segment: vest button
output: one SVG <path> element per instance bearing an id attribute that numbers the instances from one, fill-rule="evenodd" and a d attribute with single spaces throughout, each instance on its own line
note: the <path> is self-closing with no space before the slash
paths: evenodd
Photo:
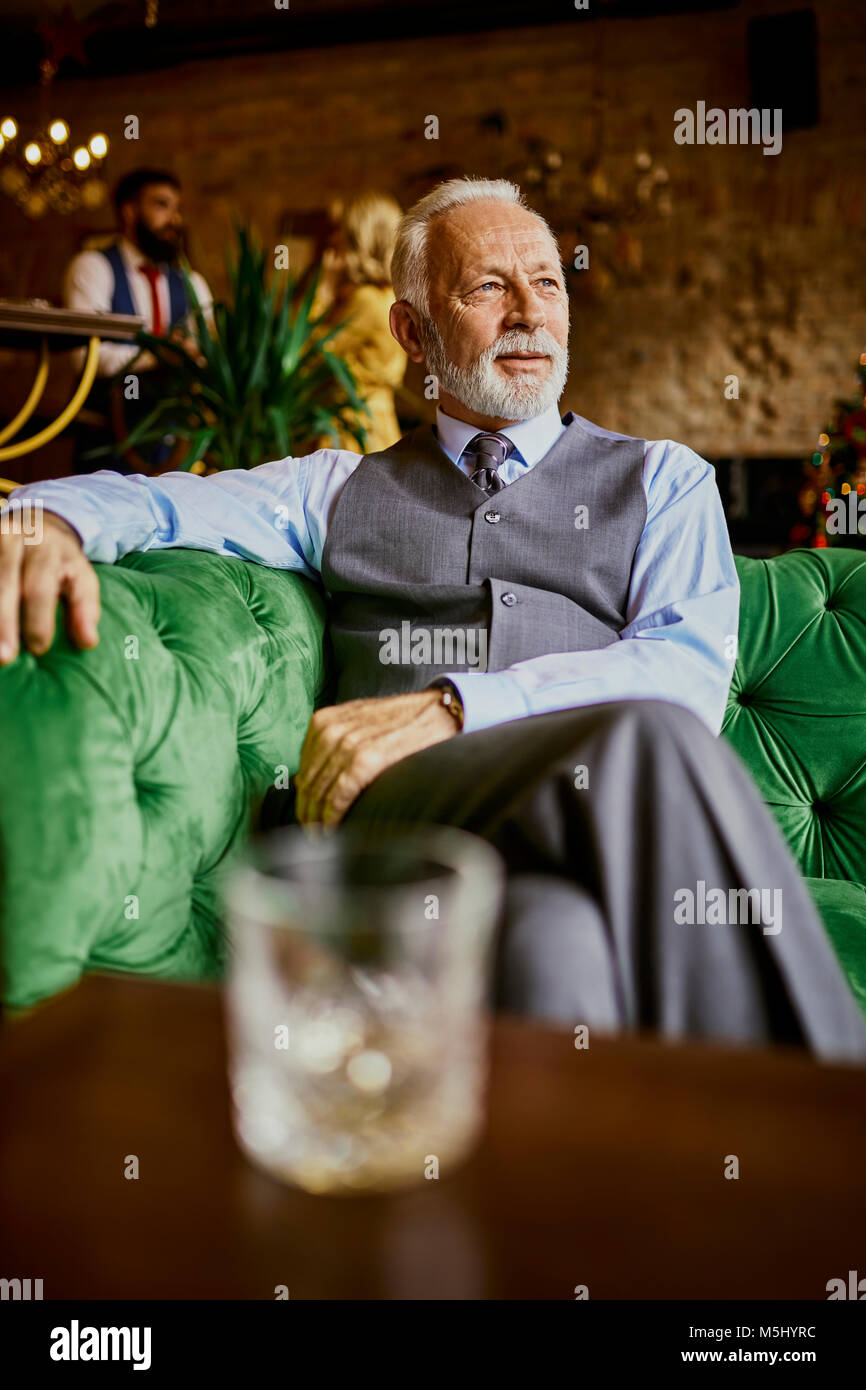
<path id="1" fill-rule="evenodd" d="M 515 605 L 518 601 L 516 595 L 512 592 L 506 592 L 501 595 L 501 602 L 510 607 Z"/>
<path id="2" fill-rule="evenodd" d="M 501 518 L 500 513 L 496 511 L 488 511 L 484 514 L 485 520 L 489 523 L 494 524 L 499 522 Z"/>

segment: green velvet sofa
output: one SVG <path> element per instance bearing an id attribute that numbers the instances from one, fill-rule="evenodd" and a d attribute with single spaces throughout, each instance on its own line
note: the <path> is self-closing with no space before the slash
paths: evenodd
<path id="1" fill-rule="evenodd" d="M 99 566 L 103 610 L 100 646 L 87 653 L 70 648 L 60 614 L 53 648 L 39 660 L 26 653 L 0 673 L 0 908 L 4 1002 L 23 1008 L 71 984 L 89 969 L 123 970 L 163 978 L 218 978 L 225 960 L 218 904 L 220 877 L 246 835 L 267 790 L 294 774 L 310 712 L 327 694 L 323 604 L 315 586 L 297 576 L 191 550 L 129 555 L 116 566 Z M 796 551 L 770 561 L 737 559 L 742 589 L 741 644 L 723 733 L 748 765 L 800 863 L 861 1006 L 866 1010 L 866 561 L 862 551 Z"/>

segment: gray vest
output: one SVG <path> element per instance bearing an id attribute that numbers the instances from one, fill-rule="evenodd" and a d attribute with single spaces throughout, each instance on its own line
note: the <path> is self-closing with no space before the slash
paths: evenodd
<path id="1" fill-rule="evenodd" d="M 365 456 L 344 487 L 331 517 L 320 570 L 329 601 L 329 626 L 337 674 L 337 701 L 420 690 L 445 672 L 497 670 L 542 654 L 597 650 L 613 643 L 624 626 L 633 560 L 647 518 L 643 478 L 645 440 L 600 438 L 586 431 L 574 413 L 567 414 L 563 435 L 536 465 L 496 495 L 488 496 L 443 452 L 430 425 L 419 426 L 387 450 Z"/>

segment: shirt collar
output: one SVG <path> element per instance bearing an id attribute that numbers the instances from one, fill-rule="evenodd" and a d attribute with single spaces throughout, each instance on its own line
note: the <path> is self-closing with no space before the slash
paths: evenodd
<path id="1" fill-rule="evenodd" d="M 516 451 L 527 465 L 533 466 L 548 452 L 562 432 L 563 427 L 557 405 L 552 405 L 540 415 L 505 427 L 499 432 L 514 443 Z M 454 463 L 458 463 L 468 443 L 479 431 L 477 427 L 447 414 L 437 407 L 436 418 L 436 430 L 438 441 L 443 450 Z"/>

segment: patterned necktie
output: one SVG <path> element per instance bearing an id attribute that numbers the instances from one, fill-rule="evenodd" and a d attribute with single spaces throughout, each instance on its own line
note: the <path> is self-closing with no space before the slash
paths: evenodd
<path id="1" fill-rule="evenodd" d="M 152 333 L 157 336 L 162 335 L 163 329 L 161 310 L 158 287 L 160 276 L 160 272 L 156 267 L 145 264 L 140 264 L 139 269 L 149 282 L 150 287 L 152 310 Z"/>
<path id="2" fill-rule="evenodd" d="M 506 485 L 500 475 L 498 470 L 515 448 L 513 442 L 500 433 L 479 433 L 471 439 L 464 450 L 465 454 L 473 454 L 477 456 L 479 465 L 471 475 L 471 481 L 491 495 L 503 489 Z"/>

